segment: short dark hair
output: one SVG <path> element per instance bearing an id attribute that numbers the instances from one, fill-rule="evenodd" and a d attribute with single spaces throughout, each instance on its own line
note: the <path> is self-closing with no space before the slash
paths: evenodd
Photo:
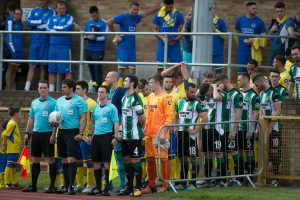
<path id="1" fill-rule="evenodd" d="M 106 91 L 106 93 L 109 93 L 110 89 L 109 87 L 105 85 L 100 85 L 102 86 L 99 86 L 98 90 L 100 88 L 104 88 Z"/>
<path id="2" fill-rule="evenodd" d="M 274 6 L 274 8 L 285 8 L 285 3 L 281 1 L 277 2 Z"/>
<path id="3" fill-rule="evenodd" d="M 197 88 L 196 84 L 195 84 L 191 82 L 187 84 L 185 88 L 187 90 L 190 88 Z"/>
<path id="4" fill-rule="evenodd" d="M 276 73 L 280 75 L 280 72 L 277 70 L 273 69 L 269 72 L 272 73 Z"/>
<path id="5" fill-rule="evenodd" d="M 22 15 L 23 13 L 23 12 L 22 8 L 19 7 L 17 8 L 13 11 L 17 11 L 17 10 L 21 11 Z"/>
<path id="6" fill-rule="evenodd" d="M 283 67 L 285 65 L 287 58 L 286 60 L 285 56 L 281 55 L 277 55 L 276 54 L 275 59 L 281 63 L 282 63 Z"/>
<path id="7" fill-rule="evenodd" d="M 130 5 L 130 7 L 135 6 L 139 7 L 141 5 L 137 2 L 131 2 Z"/>
<path id="8" fill-rule="evenodd" d="M 140 79 L 139 81 L 138 88 L 140 89 L 144 89 L 147 84 L 148 86 L 148 81 L 145 79 Z"/>
<path id="9" fill-rule="evenodd" d="M 300 50 L 300 44 L 296 42 L 296 44 L 295 42 L 291 48 L 291 50 L 295 50 L 296 49 Z"/>
<path id="10" fill-rule="evenodd" d="M 288 47 L 285 51 L 285 56 L 287 57 L 291 55 L 291 47 Z"/>
<path id="11" fill-rule="evenodd" d="M 209 90 L 209 89 L 211 86 L 211 84 L 207 83 L 204 83 L 200 84 L 200 86 L 199 91 L 201 95 L 205 95 Z"/>
<path id="12" fill-rule="evenodd" d="M 202 75 L 203 79 L 204 77 L 207 78 L 213 79 L 214 77 L 214 75 L 212 73 L 208 72 L 204 72 Z"/>
<path id="13" fill-rule="evenodd" d="M 137 76 L 133 75 L 126 75 L 124 79 L 124 81 L 127 77 L 128 78 L 130 79 L 130 83 L 132 83 L 133 81 L 134 85 L 133 83 L 133 88 L 136 89 L 138 85 L 138 80 Z"/>
<path id="14" fill-rule="evenodd" d="M 5 5 L 5 9 L 7 9 L 11 11 L 14 11 L 15 10 L 17 6 L 15 2 L 16 1 L 10 1 Z"/>
<path id="15" fill-rule="evenodd" d="M 76 87 L 77 85 L 81 86 L 82 89 L 86 89 L 87 92 L 88 90 L 88 83 L 87 82 L 82 80 L 83 81 L 77 81 L 76 83 Z"/>
<path id="16" fill-rule="evenodd" d="M 167 76 L 163 76 L 163 79 L 167 78 L 171 78 L 172 80 L 173 76 L 169 75 L 165 75 Z"/>
<path id="17" fill-rule="evenodd" d="M 259 73 L 255 75 L 252 80 L 253 82 L 253 83 L 257 80 L 264 80 L 265 82 L 265 77 L 261 74 Z"/>
<path id="18" fill-rule="evenodd" d="M 96 6 L 90 6 L 89 11 L 90 14 L 94 13 L 98 13 L 99 11 L 98 7 Z"/>
<path id="19" fill-rule="evenodd" d="M 49 83 L 48 80 L 42 79 L 40 80 L 39 80 L 38 84 L 41 84 L 39 83 L 43 84 L 47 84 L 47 87 L 49 87 Z"/>
<path id="20" fill-rule="evenodd" d="M 73 88 L 73 92 L 75 92 L 76 88 L 76 84 L 74 80 L 70 79 L 66 79 L 62 81 L 62 84 L 64 84 L 68 86 L 69 88 Z"/>
<path id="21" fill-rule="evenodd" d="M 241 76 L 248 79 L 249 81 L 250 79 L 250 75 L 249 74 L 245 72 L 246 73 L 239 73 L 238 76 Z"/>
<path id="22" fill-rule="evenodd" d="M 20 107 L 9 107 L 8 112 L 9 116 L 13 117 L 14 115 L 20 111 Z"/>
<path id="23" fill-rule="evenodd" d="M 158 73 L 153 75 L 149 78 L 149 80 L 153 79 L 155 82 L 159 82 L 159 83 L 162 87 L 163 83 L 163 77 L 159 74 Z"/>
<path id="24" fill-rule="evenodd" d="M 219 77 L 216 79 L 216 82 L 221 81 L 225 81 L 229 80 L 228 76 L 227 75 L 223 75 Z"/>
<path id="25" fill-rule="evenodd" d="M 254 59 L 249 59 L 247 63 L 250 64 L 252 64 L 256 67 L 258 67 L 258 61 Z"/>
<path id="26" fill-rule="evenodd" d="M 56 8 L 58 4 L 59 5 L 65 5 L 66 8 L 67 6 L 67 5 L 65 1 L 63 0 L 58 0 L 56 4 Z"/>
<path id="27" fill-rule="evenodd" d="M 252 1 L 246 3 L 246 7 L 253 6 L 251 5 L 256 5 L 256 2 Z"/>
<path id="28" fill-rule="evenodd" d="M 174 0 L 164 0 L 164 4 L 167 5 L 169 5 L 174 4 Z"/>

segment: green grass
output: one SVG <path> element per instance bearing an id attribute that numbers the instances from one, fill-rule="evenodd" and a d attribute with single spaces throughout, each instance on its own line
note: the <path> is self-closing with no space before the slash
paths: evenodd
<path id="1" fill-rule="evenodd" d="M 173 192 L 169 192 L 161 194 L 157 194 L 154 196 L 160 198 L 177 199 L 181 199 L 214 200 L 281 200 L 285 199 L 292 200 L 300 200 L 300 192 L 299 188 L 255 188 L 257 189 L 242 187 L 238 187 L 240 188 L 234 187 L 236 188 L 208 189 L 200 189 L 193 191 L 181 191 L 177 193 L 177 194 Z"/>
<path id="2" fill-rule="evenodd" d="M 49 174 L 45 172 L 41 172 L 38 179 L 38 185 L 37 183 L 38 189 L 43 190 L 47 187 L 48 187 L 50 183 Z M 26 181 L 25 179 L 24 181 L 21 177 L 21 175 L 18 171 L 17 175 L 17 179 L 19 184 L 23 186 L 27 186 L 31 184 L 31 176 L 27 177 Z"/>

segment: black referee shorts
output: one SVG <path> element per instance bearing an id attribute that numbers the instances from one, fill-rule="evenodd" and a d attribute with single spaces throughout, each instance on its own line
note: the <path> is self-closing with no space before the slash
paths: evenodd
<path id="1" fill-rule="evenodd" d="M 94 135 L 92 141 L 91 153 L 92 161 L 95 162 L 110 162 L 111 160 L 111 156 L 113 148 L 111 144 L 111 143 L 113 139 L 113 133 L 108 133 L 106 134 L 98 135 Z"/>
<path id="2" fill-rule="evenodd" d="M 34 157 L 41 157 L 42 155 L 45 157 L 53 157 L 54 155 L 54 144 L 50 144 L 50 139 L 52 132 L 52 131 L 48 132 L 33 132 L 32 136 L 31 147 L 31 156 Z"/>
<path id="3" fill-rule="evenodd" d="M 58 153 L 59 157 L 63 158 L 72 157 L 76 158 L 79 148 L 79 141 L 75 141 L 74 137 L 79 134 L 79 129 L 59 129 L 58 132 L 57 141 L 57 145 Z"/>

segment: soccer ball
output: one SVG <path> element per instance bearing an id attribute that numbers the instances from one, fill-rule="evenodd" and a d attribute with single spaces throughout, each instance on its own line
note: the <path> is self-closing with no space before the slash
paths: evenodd
<path id="1" fill-rule="evenodd" d="M 49 118 L 49 123 L 53 124 L 52 123 L 60 124 L 62 121 L 62 117 L 61 113 L 57 111 L 54 111 L 50 113 Z"/>

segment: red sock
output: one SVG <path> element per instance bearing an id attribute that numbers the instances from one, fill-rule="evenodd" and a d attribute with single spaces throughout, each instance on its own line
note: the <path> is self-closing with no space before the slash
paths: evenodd
<path id="1" fill-rule="evenodd" d="M 167 159 L 163 159 L 161 160 L 162 166 L 162 178 L 166 181 L 170 180 L 170 161 Z M 167 186 L 168 184 L 168 182 L 164 182 L 163 186 Z"/>
<path id="2" fill-rule="evenodd" d="M 147 162 L 148 175 L 149 181 L 149 187 L 154 188 L 156 187 L 155 181 L 157 173 L 156 170 L 156 163 L 155 159 L 149 159 Z"/>

